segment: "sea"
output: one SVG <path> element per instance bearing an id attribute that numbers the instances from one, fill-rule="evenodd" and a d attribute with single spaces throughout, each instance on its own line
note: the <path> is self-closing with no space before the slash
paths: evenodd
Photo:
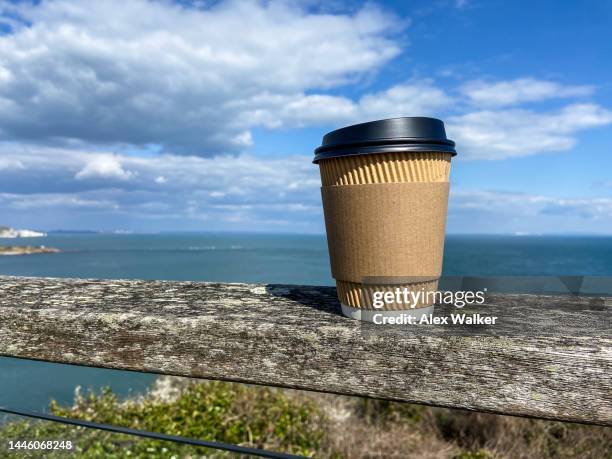
<path id="1" fill-rule="evenodd" d="M 99 234 L 57 233 L 43 238 L 15 239 L 0 239 L 0 245 L 24 244 L 43 245 L 60 249 L 61 253 L 14 256 L 0 256 L 0 275 L 126 279 L 152 279 L 317 285 L 332 285 L 326 242 L 324 235 L 256 234 L 236 233 Z M 445 244 L 443 275 L 448 276 L 612 276 L 612 236 L 448 235 Z M 58 364 L 4 357 L 0 357 L 0 406 L 21 410 L 46 411 L 52 398 L 61 404 L 72 404 L 77 385 L 83 391 L 98 391 L 106 385 L 121 397 L 135 396 L 146 391 L 155 380 L 156 375 Z"/>

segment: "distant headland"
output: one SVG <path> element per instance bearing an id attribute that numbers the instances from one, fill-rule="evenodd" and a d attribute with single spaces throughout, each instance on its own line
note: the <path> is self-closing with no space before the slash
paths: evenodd
<path id="1" fill-rule="evenodd" d="M 30 230 L 24 229 L 17 230 L 7 226 L 0 226 L 0 238 L 15 238 L 38 237 L 46 237 L 47 233 Z"/>
<path id="2" fill-rule="evenodd" d="M 31 245 L 0 245 L 0 256 L 5 255 L 25 255 L 36 254 L 57 253 L 61 251 L 59 249 L 42 245 L 37 246 Z M 27 238 L 46 237 L 47 233 L 24 229 L 16 229 L 6 226 L 0 226 L 0 238 Z"/>

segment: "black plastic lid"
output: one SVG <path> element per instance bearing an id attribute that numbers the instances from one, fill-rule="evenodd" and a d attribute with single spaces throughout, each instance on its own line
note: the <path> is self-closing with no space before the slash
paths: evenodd
<path id="1" fill-rule="evenodd" d="M 368 122 L 345 127 L 326 134 L 323 138 L 322 145 L 315 150 L 314 164 L 320 160 L 340 156 L 395 152 L 448 152 L 456 156 L 455 143 L 447 138 L 443 121 L 434 118 L 422 117 L 401 117 Z"/>

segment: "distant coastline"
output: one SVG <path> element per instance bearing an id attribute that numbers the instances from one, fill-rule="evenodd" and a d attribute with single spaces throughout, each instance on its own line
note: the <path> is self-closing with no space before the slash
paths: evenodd
<path id="1" fill-rule="evenodd" d="M 57 253 L 61 251 L 59 249 L 42 245 L 0 245 L 0 256 L 10 256 L 25 255 L 40 254 Z M 14 239 L 23 238 L 34 238 L 47 237 L 47 233 L 26 229 L 15 229 L 8 226 L 0 226 L 0 238 Z"/>
<path id="2" fill-rule="evenodd" d="M 25 229 L 14 229 L 10 227 L 6 226 L 0 226 L 0 238 L 18 238 L 41 237 L 46 237 L 47 235 L 46 233 Z"/>

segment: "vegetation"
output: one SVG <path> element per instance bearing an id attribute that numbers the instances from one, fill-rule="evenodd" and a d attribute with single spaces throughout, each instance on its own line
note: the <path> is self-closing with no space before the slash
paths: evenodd
<path id="1" fill-rule="evenodd" d="M 0 245 L 0 255 L 23 255 L 45 253 L 57 253 L 60 251 L 56 248 L 41 246 L 33 246 L 29 245 L 23 246 L 6 246 Z"/>
<path id="2" fill-rule="evenodd" d="M 50 407 L 51 414 L 207 440 L 212 440 L 309 456 L 336 458 L 412 457 L 466 459 L 519 458 L 608 458 L 612 449 L 612 433 L 610 429 L 433 408 L 407 404 L 277 389 L 220 382 L 195 383 L 182 378 L 162 378 L 149 394 L 138 399 L 120 400 L 107 388 L 98 394 L 77 395 L 74 406 L 65 408 L 53 402 Z M 0 457 L 39 457 L 52 458 L 67 457 L 66 451 L 44 452 L 6 450 L 9 440 L 71 440 L 75 446 L 74 457 L 85 458 L 210 458 L 233 457 L 230 453 L 94 430 L 66 426 L 54 423 L 21 420 L 8 423 L 0 430 Z"/>

